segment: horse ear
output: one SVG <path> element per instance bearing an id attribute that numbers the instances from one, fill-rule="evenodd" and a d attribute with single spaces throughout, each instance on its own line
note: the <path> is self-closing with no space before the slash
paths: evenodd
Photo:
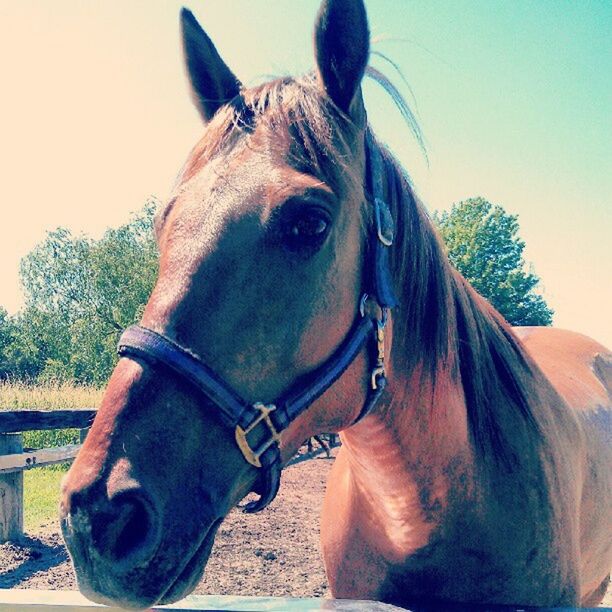
<path id="1" fill-rule="evenodd" d="M 360 86 L 369 59 L 369 32 L 366 12 L 363 0 L 323 0 L 316 21 L 314 34 L 315 52 L 319 80 L 326 93 L 338 107 L 354 119 L 361 119 L 363 108 Z"/>
<path id="2" fill-rule="evenodd" d="M 191 11 L 183 7 L 181 11 L 181 30 L 185 63 L 191 86 L 191 93 L 193 101 L 205 122 L 209 121 L 221 106 L 239 94 L 241 85 L 239 81 L 221 58 L 211 40 L 199 24 Z"/>

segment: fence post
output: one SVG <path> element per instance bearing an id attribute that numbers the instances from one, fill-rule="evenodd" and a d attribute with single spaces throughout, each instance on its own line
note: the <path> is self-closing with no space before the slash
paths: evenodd
<path id="1" fill-rule="evenodd" d="M 0 474 L 0 543 L 17 539 L 23 535 L 23 471 Z M 23 453 L 23 438 L 21 433 L 0 433 L 0 455 L 9 454 Z"/>
<path id="2" fill-rule="evenodd" d="M 84 443 L 86 438 L 89 431 L 89 428 L 84 428 L 79 430 L 79 443 L 82 444 Z"/>

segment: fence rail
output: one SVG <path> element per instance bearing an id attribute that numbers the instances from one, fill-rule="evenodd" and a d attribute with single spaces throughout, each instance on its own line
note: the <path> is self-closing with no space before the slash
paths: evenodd
<path id="1" fill-rule="evenodd" d="M 316 598 L 245 597 L 237 596 L 192 595 L 177 603 L 165 606 L 155 606 L 150 610 L 160 612 L 178 610 L 185 612 L 220 611 L 243 612 L 321 612 L 325 611 L 348 612 L 407 612 L 402 608 L 373 601 L 335 600 Z M 124 608 L 108 607 L 90 602 L 82 594 L 72 591 L 28 590 L 22 589 L 0 590 L 0 610 L 9 610 L 13 612 L 31 612 L 35 610 L 41 612 L 122 612 Z"/>
<path id="2" fill-rule="evenodd" d="M 23 471 L 30 469 L 74 460 L 82 444 L 73 444 L 59 447 L 36 449 L 24 449 L 22 432 L 62 429 L 80 429 L 80 443 L 84 441 L 86 434 L 96 415 L 96 410 L 91 408 L 63 410 L 41 410 L 37 409 L 8 411 L 0 410 L 0 543 L 18 538 L 23 535 L 23 512 L 24 506 Z M 310 449 L 308 453 L 294 457 L 288 464 L 296 463 L 325 452 L 329 455 L 329 448 L 336 445 L 336 437 L 332 433 L 325 444 L 320 437 L 318 441 L 321 447 L 318 451 Z"/>
<path id="3" fill-rule="evenodd" d="M 402 612 L 411 611 L 394 605 L 373 601 L 341 599 L 241 596 L 206 595 L 191 595 L 181 601 L 174 604 L 152 607 L 149 612 L 161 612 L 177 610 L 184 612 L 258 612 Z M 79 593 L 74 591 L 62 591 L 15 589 L 8 590 L 0 589 L 0 610 L 14 612 L 124 612 L 124 608 L 108 607 L 92 603 Z M 447 606 L 432 601 L 420 603 L 417 609 L 421 612 L 438 612 L 444 609 L 468 609 L 472 612 L 523 612 L 527 609 L 533 612 L 601 612 L 602 608 L 549 607 L 545 608 L 510 605 L 494 605 L 478 604 Z"/>
<path id="4" fill-rule="evenodd" d="M 80 442 L 82 443 L 97 411 L 90 408 L 67 410 L 30 410 L 0 411 L 0 542 L 16 539 L 23 535 L 23 507 L 24 503 L 23 480 L 23 470 L 74 460 L 82 444 L 75 444 L 58 447 L 38 449 L 24 449 L 22 432 L 62 429 L 80 429 Z"/>
<path id="5" fill-rule="evenodd" d="M 0 434 L 29 431 L 49 430 L 74 428 L 79 429 L 89 428 L 96 414 L 96 410 L 89 408 L 61 410 L 30 410 L 0 411 Z"/>
<path id="6" fill-rule="evenodd" d="M 76 444 L 57 447 L 26 451 L 21 453 L 17 453 L 4 455 L 0 455 L 0 474 L 4 474 L 13 473 L 36 467 L 55 464 L 73 460 L 81 447 L 81 444 Z"/>

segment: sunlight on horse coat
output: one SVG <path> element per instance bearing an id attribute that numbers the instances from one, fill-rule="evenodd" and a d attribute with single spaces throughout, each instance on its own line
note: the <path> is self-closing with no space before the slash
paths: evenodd
<path id="1" fill-rule="evenodd" d="M 429 220 L 396 160 L 378 143 L 383 169 L 379 177 L 367 177 L 366 142 L 367 121 L 360 88 L 369 56 L 369 32 L 361 0 L 325 0 L 315 26 L 316 72 L 298 79 L 282 78 L 251 89 L 243 88 L 190 13 L 183 12 L 185 54 L 194 100 L 207 126 L 180 174 L 173 196 L 157 217 L 160 275 L 140 324 L 178 344 L 211 366 L 228 387 L 250 401 L 271 401 L 326 361 L 346 337 L 359 314 L 360 297 L 371 282 L 371 180 L 380 180 L 397 229 L 389 253 L 391 274 L 398 301 L 386 329 L 387 388 L 371 413 L 357 423 L 371 383 L 369 351 L 363 349 L 341 377 L 281 434 L 280 453 L 286 463 L 306 437 L 341 430 L 343 444 L 330 476 L 322 517 L 322 550 L 333 596 L 367 598 L 408 606 L 425 602 L 502 603 L 541 606 L 595 605 L 603 595 L 611 566 L 610 352 L 581 335 L 553 329 L 513 329 L 451 268 Z M 82 590 L 95 600 L 139 607 L 176 600 L 191 592 L 202 575 L 220 521 L 245 495 L 258 487 L 258 469 L 247 463 L 213 403 L 177 374 L 141 359 L 122 358 L 114 371 L 91 433 L 62 486 L 62 525 Z"/>

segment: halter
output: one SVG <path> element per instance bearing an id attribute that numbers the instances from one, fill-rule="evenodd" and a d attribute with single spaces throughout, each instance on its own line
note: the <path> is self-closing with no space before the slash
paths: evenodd
<path id="1" fill-rule="evenodd" d="M 261 470 L 256 488 L 260 498 L 247 504 L 244 509 L 250 513 L 262 510 L 274 499 L 279 489 L 282 466 L 279 446 L 281 433 L 337 380 L 352 363 L 370 338 L 372 364 L 367 399 L 353 424 L 357 423 L 372 410 L 386 386 L 384 331 L 390 309 L 396 305 L 389 268 L 388 251 L 393 242 L 394 226 L 389 206 L 383 198 L 382 158 L 369 129 L 366 133 L 366 152 L 374 213 L 374 223 L 371 232 L 374 246 L 369 255 L 371 268 L 368 272 L 370 297 L 366 292 L 361 299 L 358 316 L 342 343 L 323 364 L 292 386 L 273 403 L 247 402 L 194 353 L 164 335 L 138 325 L 126 328 L 118 343 L 118 356 L 149 362 L 153 365 L 163 365 L 191 383 L 219 408 L 218 416 L 224 424 L 235 432 L 236 443 L 248 463 Z M 367 306 L 368 299 L 374 299 L 380 314 L 370 315 Z"/>

